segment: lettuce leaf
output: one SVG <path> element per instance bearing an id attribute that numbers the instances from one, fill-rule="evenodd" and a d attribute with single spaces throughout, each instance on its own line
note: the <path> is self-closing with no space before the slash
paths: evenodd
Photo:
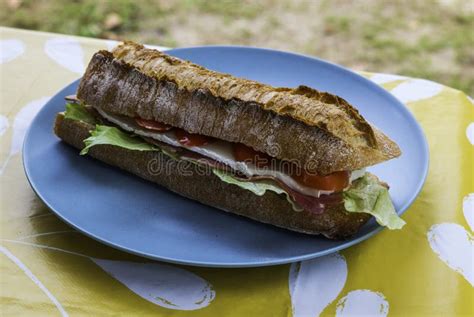
<path id="1" fill-rule="evenodd" d="M 350 189 L 344 192 L 343 191 L 345 209 L 349 212 L 358 212 L 371 214 L 380 225 L 388 227 L 390 229 L 401 229 L 406 224 L 405 221 L 400 218 L 396 212 L 392 202 L 387 188 L 381 185 L 375 177 L 368 174 L 366 174 L 354 182 Z"/>
<path id="2" fill-rule="evenodd" d="M 160 150 L 160 148 L 146 142 L 140 138 L 114 127 L 97 124 L 91 134 L 84 142 L 86 146 L 79 154 L 83 155 L 87 154 L 90 148 L 96 145 L 102 144 L 105 145 L 112 145 L 117 146 L 131 150 L 148 151 L 153 151 Z M 96 124 L 97 120 L 87 110 L 82 104 L 70 103 L 66 104 L 65 118 L 72 120 L 82 121 L 91 124 Z"/>
<path id="3" fill-rule="evenodd" d="M 105 145 L 112 145 L 124 148 L 131 150 L 146 151 L 159 151 L 159 148 L 151 144 L 146 142 L 140 138 L 132 135 L 128 133 L 124 132 L 119 129 L 115 127 L 106 126 L 102 125 L 96 125 L 95 130 L 91 131 L 91 135 L 86 139 L 84 141 L 86 147 L 81 150 L 80 154 L 83 155 L 87 154 L 90 148 L 96 145 L 102 144 Z"/>
<path id="4" fill-rule="evenodd" d="M 236 185 L 242 188 L 250 191 L 259 196 L 263 196 L 267 190 L 272 191 L 278 194 L 285 194 L 288 201 L 292 206 L 295 211 L 302 211 L 302 209 L 294 203 L 292 199 L 287 192 L 280 187 L 267 182 L 257 181 L 259 182 L 254 182 L 242 181 L 233 177 L 233 176 L 223 171 L 214 168 L 213 173 L 217 176 L 224 182 L 230 184 Z"/>
<path id="5" fill-rule="evenodd" d="M 82 121 L 91 124 L 95 124 L 96 120 L 93 115 L 90 114 L 83 105 L 71 103 L 67 103 L 66 105 L 65 118 L 68 119 Z"/>

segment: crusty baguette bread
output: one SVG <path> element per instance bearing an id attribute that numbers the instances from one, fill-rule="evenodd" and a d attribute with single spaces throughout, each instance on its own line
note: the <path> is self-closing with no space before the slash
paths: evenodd
<path id="1" fill-rule="evenodd" d="M 107 145 L 96 145 L 90 149 L 89 155 L 99 160 L 127 171 L 145 179 L 165 187 L 181 195 L 211 206 L 239 215 L 287 229 L 308 234 L 322 234 L 329 238 L 343 238 L 354 234 L 371 216 L 363 213 L 347 213 L 344 208 L 343 203 L 333 205 L 320 214 L 311 213 L 306 211 L 295 212 L 284 196 L 268 191 L 262 196 L 258 196 L 251 192 L 235 185 L 227 184 L 211 173 L 197 173 L 197 167 L 194 163 L 184 165 L 187 172 L 183 174 L 183 165 L 176 164 L 170 163 L 171 158 L 157 151 L 133 151 L 118 147 Z M 64 141 L 78 149 L 82 149 L 84 145 L 83 140 L 87 138 L 95 127 L 90 124 L 75 120 L 66 119 L 63 113 L 59 113 L 56 118 L 54 130 L 56 135 Z M 149 167 L 149 163 L 153 161 L 153 171 Z"/>
<path id="2" fill-rule="evenodd" d="M 294 89 L 278 88 L 225 74 L 218 73 L 131 42 L 126 42 L 112 52 L 99 51 L 93 57 L 80 84 L 77 94 L 78 98 L 85 103 L 112 113 L 160 121 L 185 130 L 233 142 L 240 142 L 280 159 L 292 160 L 321 175 L 343 170 L 355 170 L 399 156 L 399 147 L 385 135 L 365 121 L 358 111 L 341 98 L 303 86 Z"/>

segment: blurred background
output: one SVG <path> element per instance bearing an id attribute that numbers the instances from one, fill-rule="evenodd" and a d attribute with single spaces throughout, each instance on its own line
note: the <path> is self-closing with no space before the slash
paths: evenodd
<path id="1" fill-rule="evenodd" d="M 129 39 L 145 43 L 174 47 L 213 44 L 230 44 L 266 47 L 308 54 L 341 64 L 355 70 L 391 73 L 429 79 L 457 88 L 474 96 L 474 0 L 353 0 L 263 0 L 259 1 L 243 0 L 115 0 L 105 1 L 83 0 L 70 1 L 46 0 L 0 0 L 0 25 L 21 28 L 116 40 Z"/>

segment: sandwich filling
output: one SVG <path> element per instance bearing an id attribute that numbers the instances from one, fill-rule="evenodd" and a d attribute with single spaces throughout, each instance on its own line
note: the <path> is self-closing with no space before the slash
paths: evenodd
<path id="1" fill-rule="evenodd" d="M 343 203 L 347 212 L 364 212 L 373 215 L 378 223 L 391 229 L 399 229 L 404 225 L 404 221 L 398 217 L 391 201 L 387 188 L 380 183 L 377 178 L 363 170 L 338 172 L 325 176 L 314 175 L 292 165 L 273 158 L 263 153 L 257 152 L 247 146 L 189 133 L 183 130 L 158 122 L 112 114 L 95 107 L 95 109 L 105 121 L 104 125 L 92 115 L 86 107 L 77 103 L 69 103 L 66 107 L 65 118 L 82 121 L 96 126 L 95 130 L 91 131 L 91 136 L 84 141 L 86 146 L 80 153 L 85 155 L 91 147 L 101 144 L 107 144 L 140 151 L 160 151 L 175 159 L 182 159 L 211 168 L 213 174 L 223 181 L 243 188 L 261 196 L 268 190 L 285 195 L 295 211 L 305 210 L 316 213 L 322 213 L 328 205 Z"/>
<path id="2" fill-rule="evenodd" d="M 95 108 L 101 116 L 126 131 L 132 132 L 140 136 L 150 138 L 178 148 L 183 148 L 221 163 L 242 174 L 247 177 L 260 176 L 278 180 L 299 193 L 317 198 L 349 187 L 351 182 L 365 174 L 365 170 L 359 170 L 348 173 L 343 172 L 324 177 L 319 177 L 320 181 L 315 180 L 319 176 L 308 173 L 287 164 L 281 163 L 262 153 L 254 150 L 242 144 L 213 139 L 201 135 L 191 134 L 179 129 L 157 122 L 149 121 L 137 118 L 135 119 L 108 113 L 99 108 Z M 313 187 L 304 184 L 317 183 Z"/>

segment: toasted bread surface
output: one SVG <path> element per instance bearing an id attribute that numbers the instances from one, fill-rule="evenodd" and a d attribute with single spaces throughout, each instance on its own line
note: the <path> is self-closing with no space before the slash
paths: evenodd
<path id="1" fill-rule="evenodd" d="M 380 131 L 372 126 L 346 101 L 339 97 L 304 86 L 294 88 L 278 88 L 225 74 L 218 73 L 128 41 L 111 52 L 101 51 L 94 55 L 80 84 L 77 95 L 83 102 L 113 113 L 163 122 L 189 131 L 233 142 L 239 142 L 278 158 L 293 161 L 321 175 L 343 170 L 355 170 L 399 156 L 401 151 L 396 144 Z"/>

